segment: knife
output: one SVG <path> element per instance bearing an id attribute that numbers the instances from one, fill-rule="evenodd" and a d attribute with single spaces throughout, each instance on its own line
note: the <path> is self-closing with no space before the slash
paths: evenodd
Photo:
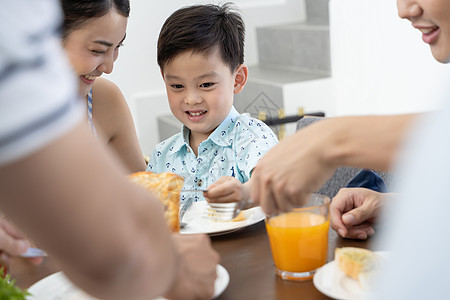
<path id="1" fill-rule="evenodd" d="M 20 257 L 28 258 L 37 257 L 46 257 L 47 255 L 47 254 L 44 250 L 36 248 L 30 247 L 26 252 L 20 255 Z"/>

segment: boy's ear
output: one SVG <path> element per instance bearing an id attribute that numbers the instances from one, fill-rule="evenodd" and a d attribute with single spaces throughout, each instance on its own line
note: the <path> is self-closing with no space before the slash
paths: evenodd
<path id="1" fill-rule="evenodd" d="M 237 94 L 241 92 L 245 85 L 247 81 L 248 77 L 248 69 L 246 65 L 242 64 L 238 66 L 235 73 L 234 86 L 234 94 Z"/>
<path id="2" fill-rule="evenodd" d="M 165 79 L 164 74 L 162 69 L 160 67 L 160 72 L 163 79 L 165 82 Z"/>

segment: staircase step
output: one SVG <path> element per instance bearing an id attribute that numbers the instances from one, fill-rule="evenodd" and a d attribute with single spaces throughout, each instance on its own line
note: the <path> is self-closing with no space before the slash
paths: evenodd
<path id="1" fill-rule="evenodd" d="M 249 66 L 249 77 L 246 85 L 242 92 L 236 95 L 234 103 L 237 110 L 241 112 L 248 112 L 253 116 L 257 118 L 259 111 L 265 111 L 269 118 L 277 117 L 279 108 L 289 108 L 288 114 L 292 114 L 296 110 L 295 106 L 300 107 L 306 105 L 301 101 L 297 104 L 289 104 L 293 101 L 295 102 L 302 99 L 318 99 L 329 98 L 330 82 L 330 76 L 322 74 L 302 72 L 287 70 L 268 68 L 264 66 Z M 310 110 L 315 109 L 325 110 L 327 107 L 318 105 L 318 109 L 315 105 L 308 104 L 306 108 Z"/>
<path id="2" fill-rule="evenodd" d="M 329 4 L 329 0 L 305 0 L 306 12 L 307 17 L 308 21 L 313 21 L 322 22 L 325 24 L 329 24 L 329 10 L 328 6 Z"/>
<path id="3" fill-rule="evenodd" d="M 280 67 L 295 70 L 317 72 L 331 72 L 330 49 L 329 26 L 317 19 L 309 22 L 257 28 L 257 36 L 259 56 L 259 61 L 261 65 L 269 67 Z"/>
<path id="4" fill-rule="evenodd" d="M 306 81 L 321 79 L 326 78 L 331 76 L 328 72 L 314 72 L 302 71 L 291 69 L 285 69 L 280 66 L 272 66 L 270 67 L 266 65 L 256 65 L 254 66 L 249 66 L 249 75 L 248 82 L 251 82 L 275 86 L 279 86 Z"/>

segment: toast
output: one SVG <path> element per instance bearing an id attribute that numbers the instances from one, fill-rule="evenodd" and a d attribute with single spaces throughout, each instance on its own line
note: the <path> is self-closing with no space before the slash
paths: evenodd
<path id="1" fill-rule="evenodd" d="M 156 195 L 164 207 L 165 213 L 165 218 L 171 231 L 175 232 L 179 232 L 180 228 L 179 219 L 179 212 L 180 192 L 184 184 L 183 178 L 175 174 L 171 173 L 136 172 L 128 176 L 130 181 L 144 188 L 155 195 Z"/>
<path id="2" fill-rule="evenodd" d="M 382 263 L 383 259 L 382 257 L 370 250 L 361 248 L 351 247 L 345 247 L 341 248 L 335 248 L 335 260 L 338 267 L 341 270 L 348 276 L 358 281 L 361 287 L 366 290 L 370 290 L 370 282 L 373 277 L 373 275 Z"/>

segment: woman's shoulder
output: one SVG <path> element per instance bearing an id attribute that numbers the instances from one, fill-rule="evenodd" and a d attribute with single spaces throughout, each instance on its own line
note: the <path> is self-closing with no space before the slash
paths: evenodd
<path id="1" fill-rule="evenodd" d="M 95 81 L 92 88 L 93 92 L 93 98 L 94 100 L 99 98 L 102 99 L 106 98 L 107 99 L 112 97 L 117 98 L 123 98 L 123 95 L 119 87 L 113 82 L 107 79 L 99 77 Z"/>
<path id="2" fill-rule="evenodd" d="M 97 78 L 92 88 L 92 99 L 94 110 L 98 115 L 99 111 L 104 112 L 106 111 L 110 113 L 122 113 L 129 110 L 128 105 L 123 94 L 118 86 L 113 82 L 107 79 L 103 78 Z"/>
<path id="3" fill-rule="evenodd" d="M 119 88 L 115 83 L 103 78 L 97 78 L 92 88 L 93 119 L 96 126 L 106 137 L 108 141 L 120 134 L 122 136 L 123 133 L 128 134 L 130 130 L 134 130 L 131 112 L 123 95 Z"/>

